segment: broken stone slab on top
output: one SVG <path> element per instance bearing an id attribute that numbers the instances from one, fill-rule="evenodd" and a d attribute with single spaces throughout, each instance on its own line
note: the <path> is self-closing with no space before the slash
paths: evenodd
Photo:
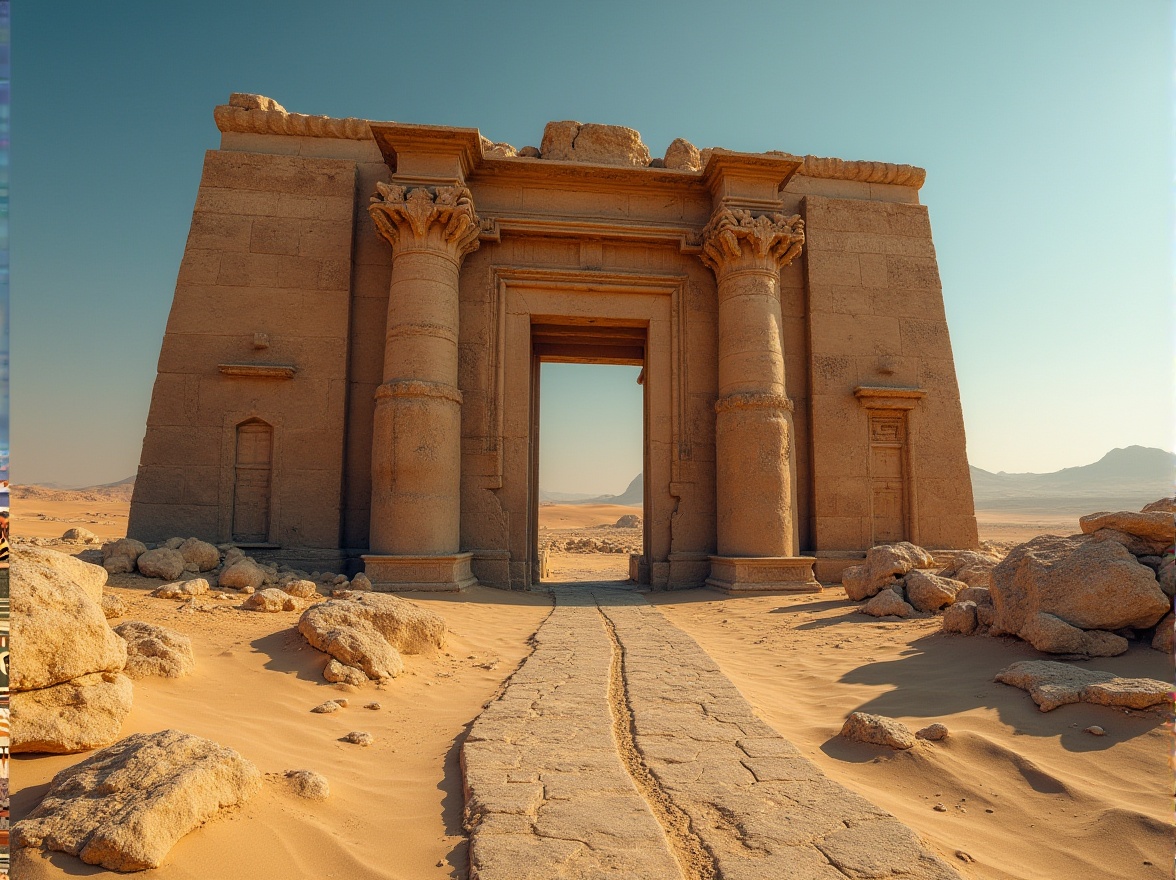
<path id="1" fill-rule="evenodd" d="M 1084 702 L 1101 705 L 1143 709 L 1169 702 L 1172 688 L 1171 683 L 1142 678 L 1123 678 L 1108 672 L 1088 669 L 1056 661 L 1022 661 L 1010 665 L 996 675 L 995 680 L 1027 691 L 1043 713 L 1069 703 Z"/>
<path id="2" fill-rule="evenodd" d="M 573 121 L 553 121 L 546 125 L 540 147 L 541 157 L 546 160 L 559 160 L 597 164 L 644 167 L 650 164 L 650 153 L 637 131 L 623 126 L 592 123 L 583 124 Z"/>

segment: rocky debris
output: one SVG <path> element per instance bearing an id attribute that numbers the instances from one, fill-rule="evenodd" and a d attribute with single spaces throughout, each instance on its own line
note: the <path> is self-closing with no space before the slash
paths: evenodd
<path id="1" fill-rule="evenodd" d="M 926 568 L 934 565 L 934 558 L 927 551 L 908 542 L 878 545 L 868 550 L 864 565 L 847 567 L 843 574 L 843 585 L 849 598 L 854 601 L 860 601 L 875 595 L 884 588 L 892 585 L 897 578 L 916 568 Z"/>
<path id="2" fill-rule="evenodd" d="M 108 572 L 102 567 L 54 550 L 35 547 L 23 546 L 14 555 L 14 560 L 41 566 L 54 572 L 80 589 L 96 603 L 101 600 L 103 586 L 107 583 Z M 12 574 L 16 575 L 15 561 Z"/>
<path id="3" fill-rule="evenodd" d="M 306 769 L 299 770 L 289 770 L 285 772 L 284 777 L 290 789 L 295 795 L 310 800 L 324 800 L 328 798 L 330 793 L 328 780 L 322 775 L 312 770 Z"/>
<path id="4" fill-rule="evenodd" d="M 298 579 L 292 580 L 280 585 L 281 591 L 285 592 L 292 596 L 303 599 L 315 599 L 319 598 L 317 586 L 313 581 Z"/>
<path id="5" fill-rule="evenodd" d="M 940 577 L 948 578 L 965 583 L 968 587 L 977 588 L 988 588 L 991 584 L 991 571 L 1000 562 L 1000 558 L 992 554 L 974 551 L 962 551 L 955 556 L 950 564 L 939 572 Z"/>
<path id="6" fill-rule="evenodd" d="M 369 733 L 361 731 L 352 731 L 341 738 L 342 741 L 363 746 L 369 746 L 375 743 L 375 738 Z"/>
<path id="7" fill-rule="evenodd" d="M 11 716 L 11 748 L 13 753 L 71 753 L 105 746 L 117 739 L 123 720 L 130 711 L 133 697 L 133 685 L 130 679 L 118 672 L 104 672 L 78 676 L 61 684 L 25 691 L 13 691 L 10 698 Z"/>
<path id="8" fill-rule="evenodd" d="M 701 170 L 700 152 L 694 145 L 682 138 L 677 138 L 667 148 L 664 158 L 664 167 L 672 170 L 695 171 Z"/>
<path id="9" fill-rule="evenodd" d="M 1176 514 L 1176 497 L 1166 497 L 1150 503 L 1143 507 L 1141 512 L 1145 513 L 1158 512 L 1163 512 L 1171 514 Z"/>
<path id="10" fill-rule="evenodd" d="M 329 700 L 309 710 L 313 713 L 318 714 L 329 714 L 337 711 L 346 705 L 345 701 Z"/>
<path id="11" fill-rule="evenodd" d="M 491 142 L 488 138 L 482 137 L 483 154 L 487 158 L 512 158 L 518 155 L 516 149 L 510 144 L 503 142 Z"/>
<path id="12" fill-rule="evenodd" d="M 942 631 L 959 633 L 969 635 L 975 632 L 978 626 L 977 611 L 977 604 L 972 601 L 955 602 L 945 610 L 942 625 Z"/>
<path id="13" fill-rule="evenodd" d="M 323 676 L 326 681 L 334 683 L 343 683 L 358 687 L 368 682 L 368 677 L 362 670 L 353 666 L 344 665 L 332 657 L 328 662 L 323 672 Z"/>
<path id="14" fill-rule="evenodd" d="M 915 737 L 921 739 L 929 741 L 940 741 L 946 738 L 949 734 L 948 728 L 943 723 L 934 723 L 915 732 Z"/>
<path id="15" fill-rule="evenodd" d="M 302 606 L 302 602 L 294 596 L 280 589 L 274 588 L 266 588 L 249 595 L 242 605 L 244 609 L 255 611 L 274 613 L 278 612 L 299 610 Z"/>
<path id="16" fill-rule="evenodd" d="M 193 537 L 185 540 L 177 548 L 187 564 L 195 565 L 198 571 L 209 571 L 218 567 L 221 561 L 219 549 L 212 544 Z"/>
<path id="17" fill-rule="evenodd" d="M 907 727 L 899 721 L 883 716 L 860 712 L 853 712 L 847 718 L 839 735 L 845 738 L 860 742 L 887 746 L 898 751 L 912 748 L 916 743 L 915 737 Z"/>
<path id="18" fill-rule="evenodd" d="M 100 601 L 100 607 L 106 619 L 113 619 L 124 616 L 127 612 L 127 606 L 124 600 L 113 594 L 103 594 Z"/>
<path id="19" fill-rule="evenodd" d="M 1101 529 L 1108 529 L 1139 537 L 1157 545 L 1160 551 L 1176 542 L 1176 523 L 1171 512 L 1156 510 L 1138 513 L 1125 511 L 1095 513 L 1080 517 L 1079 522 L 1083 534 L 1091 534 Z"/>
<path id="20" fill-rule="evenodd" d="M 103 556 L 102 566 L 110 573 L 131 573 L 135 571 L 138 558 L 147 550 L 146 545 L 136 540 L 128 538 L 123 538 L 118 540 L 104 544 L 101 551 Z"/>
<path id="21" fill-rule="evenodd" d="M 627 514 L 621 516 L 614 525 L 615 528 L 629 528 L 634 529 L 642 527 L 642 521 L 641 517 L 635 514 Z"/>
<path id="22" fill-rule="evenodd" d="M 134 679 L 152 676 L 176 678 L 192 673 L 195 668 L 195 659 L 191 639 L 187 636 L 163 627 L 140 621 L 127 621 L 114 628 L 114 632 L 127 642 L 127 663 L 124 673 Z"/>
<path id="23" fill-rule="evenodd" d="M 1170 654 L 1173 653 L 1174 619 L 1173 613 L 1169 612 L 1157 625 L 1150 645 L 1153 649 Z"/>
<path id="24" fill-rule="evenodd" d="M 217 549 L 224 550 L 223 567 L 228 568 L 238 562 L 248 558 L 244 552 L 239 548 L 233 545 L 222 545 Z"/>
<path id="25" fill-rule="evenodd" d="M 398 597 L 382 593 L 363 592 L 343 598 L 334 598 L 306 609 L 297 628 L 312 646 L 332 656 L 342 664 L 362 670 L 369 679 L 393 678 L 404 670 L 400 652 L 414 654 L 432 648 L 443 648 L 445 636 L 445 622 L 439 615 Z"/>
<path id="26" fill-rule="evenodd" d="M 71 542 L 92 543 L 99 543 L 101 540 L 98 535 L 84 528 L 75 527 L 66 530 L 62 536 L 62 540 Z"/>
<path id="27" fill-rule="evenodd" d="M 162 547 L 153 550 L 149 550 L 139 556 L 137 562 L 138 571 L 144 576 L 171 581 L 178 579 L 184 573 L 186 562 L 178 549 Z"/>
<path id="28" fill-rule="evenodd" d="M 906 574 L 903 580 L 908 601 L 915 609 L 925 612 L 937 611 L 953 603 L 958 592 L 967 586 L 964 582 L 917 570 L 913 570 Z"/>
<path id="29" fill-rule="evenodd" d="M 540 548 L 552 552 L 583 553 L 608 553 L 622 554 L 639 552 L 639 541 L 626 541 L 618 539 L 608 538 L 601 539 L 593 537 L 573 535 L 565 540 L 560 540 L 552 536 L 544 536 L 548 539 L 542 542 L 545 546 Z"/>
<path id="30" fill-rule="evenodd" d="M 266 571 L 254 561 L 243 556 L 230 564 L 226 554 L 226 563 L 218 578 L 218 586 L 222 588 L 243 589 L 249 587 L 256 591 L 264 585 L 266 580 Z"/>
<path id="31" fill-rule="evenodd" d="M 174 730 L 135 734 L 56 774 L 39 806 L 14 827 L 16 846 L 41 847 L 74 855 L 85 862 L 123 873 L 158 867 L 176 842 L 190 831 L 219 815 L 224 809 L 244 803 L 261 786 L 258 768 L 235 752 L 216 743 Z"/>
<path id="32" fill-rule="evenodd" d="M 877 617 L 894 616 L 902 618 L 908 618 L 916 613 L 915 608 L 906 602 L 900 593 L 893 589 L 888 588 L 880 591 L 861 606 L 858 610 L 863 613 Z"/>
<path id="33" fill-rule="evenodd" d="M 1108 640 L 1109 633 L 1127 627 L 1142 629 L 1153 627 L 1171 606 L 1150 569 L 1138 563 L 1122 545 L 1112 541 L 1094 541 L 1081 537 L 1064 538 L 1045 534 L 1013 549 L 994 570 L 991 592 L 994 608 L 993 634 L 1017 634 L 1040 650 L 1057 653 L 1088 653 L 1102 656 L 1113 644 L 1126 651 L 1126 641 L 1116 636 Z M 1107 632 L 1086 641 L 1072 630 Z"/>
<path id="34" fill-rule="evenodd" d="M 366 573 L 359 572 L 350 580 L 350 590 L 355 591 L 372 591 L 372 584 Z"/>
<path id="35" fill-rule="evenodd" d="M 167 539 L 160 545 L 162 548 L 178 550 L 182 545 L 185 539 L 178 537 L 172 537 Z"/>
<path id="36" fill-rule="evenodd" d="M 1170 701 L 1171 684 L 1152 679 L 1134 678 L 1121 678 L 1111 673 L 1088 669 L 1055 661 L 1020 661 L 1009 666 L 996 675 L 995 680 L 1027 691 L 1043 712 L 1048 711 L 1069 703 L 1084 702 L 1102 705 L 1142 709 Z"/>
<path id="37" fill-rule="evenodd" d="M 150 596 L 166 599 L 186 599 L 207 594 L 212 586 L 203 578 L 193 578 L 186 581 L 182 581 L 166 584 L 151 592 Z"/>
<path id="38" fill-rule="evenodd" d="M 379 702 L 370 702 L 365 704 L 363 708 L 377 711 L 383 708 Z"/>
<path id="39" fill-rule="evenodd" d="M 573 121 L 553 121 L 546 125 L 540 146 L 540 152 L 543 159 L 613 165 L 646 167 L 650 162 L 650 155 L 638 132 L 627 127 L 592 123 L 584 124 Z"/>
<path id="40" fill-rule="evenodd" d="M 126 645 L 110 630 L 100 604 L 101 588 L 95 592 L 74 581 L 72 576 L 79 566 L 96 570 L 105 578 L 105 570 L 51 551 L 41 550 L 35 554 L 17 553 L 11 564 L 11 635 L 14 644 L 19 644 L 18 660 L 11 669 L 11 686 L 14 691 L 25 691 L 57 685 L 90 673 L 120 671 L 126 664 Z"/>
<path id="41" fill-rule="evenodd" d="M 524 146 L 518 150 L 517 157 L 526 158 L 533 158 L 537 159 L 541 157 L 541 152 L 537 147 L 531 146 Z"/>
<path id="42" fill-rule="evenodd" d="M 1090 534 L 1090 540 L 1097 542 L 1106 540 L 1113 541 L 1122 545 L 1133 555 L 1137 557 L 1145 557 L 1152 556 L 1162 553 L 1164 548 L 1159 542 L 1150 541 L 1141 537 L 1112 529 L 1104 528 L 1095 531 Z"/>

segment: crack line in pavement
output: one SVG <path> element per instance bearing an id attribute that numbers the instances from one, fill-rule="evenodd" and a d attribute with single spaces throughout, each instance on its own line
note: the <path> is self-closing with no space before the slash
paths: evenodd
<path id="1" fill-rule="evenodd" d="M 683 880 L 715 880 L 717 875 L 713 858 L 691 826 L 689 816 L 675 805 L 647 767 L 635 743 L 633 715 L 624 679 L 624 648 L 617 635 L 613 621 L 597 606 L 612 645 L 612 660 L 610 666 L 608 689 L 609 705 L 613 721 L 613 732 L 621 762 L 662 828 L 680 869 Z"/>

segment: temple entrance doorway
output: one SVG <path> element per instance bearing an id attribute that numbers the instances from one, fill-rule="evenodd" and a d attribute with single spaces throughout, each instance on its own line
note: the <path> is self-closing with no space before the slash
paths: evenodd
<path id="1" fill-rule="evenodd" d="M 533 370 L 533 497 L 531 501 L 534 567 L 543 586 L 588 582 L 630 585 L 631 559 L 640 559 L 648 548 L 645 480 L 647 452 L 645 357 L 647 331 L 645 326 L 601 326 L 595 324 L 535 324 L 532 328 Z"/>

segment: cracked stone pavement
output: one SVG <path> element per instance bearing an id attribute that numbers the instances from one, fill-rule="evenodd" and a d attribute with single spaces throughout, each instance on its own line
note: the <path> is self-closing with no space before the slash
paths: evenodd
<path id="1" fill-rule="evenodd" d="M 600 583 L 555 588 L 555 608 L 533 638 L 536 649 L 474 723 L 461 751 L 473 880 L 538 880 L 608 878 L 635 880 L 886 880 L 959 880 L 956 871 L 931 852 L 908 826 L 828 777 L 761 719 L 698 644 L 635 593 Z"/>

